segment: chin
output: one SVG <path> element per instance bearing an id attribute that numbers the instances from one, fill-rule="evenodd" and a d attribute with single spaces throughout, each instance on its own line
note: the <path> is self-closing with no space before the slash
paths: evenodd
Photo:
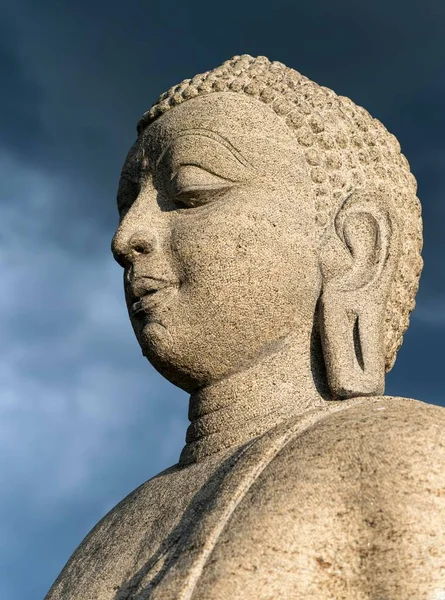
<path id="1" fill-rule="evenodd" d="M 156 370 L 171 383 L 190 394 L 198 388 L 205 384 L 205 378 L 202 373 L 200 374 L 195 361 L 178 351 L 174 339 L 168 330 L 161 324 L 153 321 L 143 327 L 140 335 L 136 334 L 142 353 Z"/>

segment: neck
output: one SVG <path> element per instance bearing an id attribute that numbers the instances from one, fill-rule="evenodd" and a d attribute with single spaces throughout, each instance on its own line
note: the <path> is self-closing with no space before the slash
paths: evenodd
<path id="1" fill-rule="evenodd" d="M 187 430 L 186 443 L 180 458 L 180 464 L 195 462 L 210 455 L 239 446 L 260 435 L 288 418 L 297 416 L 313 409 L 326 409 L 328 404 L 325 399 L 327 394 L 323 369 L 324 365 L 318 335 L 315 330 L 303 339 L 297 334 L 292 334 L 268 347 L 255 362 L 229 374 L 220 380 L 202 388 L 191 394 L 189 412 L 190 425 Z"/>

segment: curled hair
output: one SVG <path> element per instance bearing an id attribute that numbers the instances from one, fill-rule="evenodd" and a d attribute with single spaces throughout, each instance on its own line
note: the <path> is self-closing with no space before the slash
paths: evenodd
<path id="1" fill-rule="evenodd" d="M 390 194 L 399 219 L 402 233 L 400 256 L 389 294 L 385 315 L 385 368 L 387 372 L 392 368 L 409 324 L 409 316 L 415 305 L 415 298 L 423 265 L 421 205 L 416 195 L 417 185 L 406 158 L 401 152 L 397 139 L 376 119 L 349 99 L 335 94 L 332 90 L 319 85 L 292 69 L 277 61 L 271 62 L 266 57 L 234 56 L 215 69 L 186 80 L 164 92 L 140 120 L 137 129 L 139 136 L 148 125 L 171 108 L 189 99 L 214 92 L 233 92 L 246 94 L 266 104 L 288 124 L 303 151 L 315 189 L 316 213 L 316 225 L 323 231 L 349 192 L 372 185 Z"/>

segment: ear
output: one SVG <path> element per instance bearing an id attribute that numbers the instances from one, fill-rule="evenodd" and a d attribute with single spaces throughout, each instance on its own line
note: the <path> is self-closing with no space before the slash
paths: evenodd
<path id="1" fill-rule="evenodd" d="M 384 328 L 386 307 L 392 279 L 400 254 L 399 227 L 389 198 L 384 192 L 376 191 L 371 192 L 360 191 L 351 193 L 340 208 L 327 232 L 321 249 L 320 266 L 323 278 L 319 317 L 323 351 L 330 389 L 336 398 L 348 398 L 357 396 L 380 395 L 384 393 L 385 379 Z"/>

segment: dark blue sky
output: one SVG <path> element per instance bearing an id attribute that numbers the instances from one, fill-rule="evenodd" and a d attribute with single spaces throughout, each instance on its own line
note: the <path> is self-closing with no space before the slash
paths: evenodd
<path id="1" fill-rule="evenodd" d="M 42 599 L 63 565 L 92 526 L 115 504 L 138 485 L 177 460 L 186 430 L 187 396 L 163 380 L 141 356 L 124 308 L 120 268 L 113 263 L 108 245 L 117 222 L 115 195 L 121 164 L 135 136 L 136 121 L 160 93 L 181 80 L 214 67 L 235 54 L 265 55 L 280 61 L 363 106 L 397 136 L 417 178 L 424 217 L 424 267 L 416 310 L 395 367 L 388 377 L 386 393 L 445 404 L 443 354 L 445 327 L 445 211 L 443 197 L 445 190 L 445 3 L 441 0 L 308 1 L 182 2 L 21 0 L 1 1 L 0 68 L 3 83 L 0 101 L 0 165 L 2 188 L 0 199 L 0 264 L 2 273 L 0 371 L 0 598 L 12 600 Z"/>

